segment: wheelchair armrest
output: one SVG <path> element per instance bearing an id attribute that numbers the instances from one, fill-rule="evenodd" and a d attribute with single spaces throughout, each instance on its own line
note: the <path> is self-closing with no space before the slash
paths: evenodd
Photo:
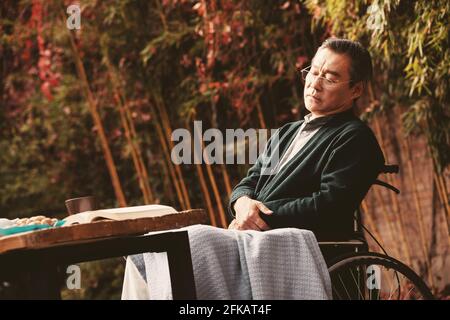
<path id="1" fill-rule="evenodd" d="M 366 245 L 366 242 L 361 240 L 355 239 L 356 240 L 340 241 L 320 241 L 318 242 L 319 246 L 336 245 L 354 245 L 352 246 L 359 245 Z"/>
<path id="2" fill-rule="evenodd" d="M 369 251 L 367 242 L 363 240 L 359 239 L 350 239 L 352 240 L 332 241 L 318 241 L 319 247 L 324 257 L 328 267 L 332 265 L 337 261 L 338 261 L 344 256 L 346 256 L 352 253 L 361 252 L 367 252 Z"/>
<path id="3" fill-rule="evenodd" d="M 320 241 L 318 242 L 319 246 L 321 249 L 330 248 L 342 248 L 342 249 L 346 248 L 363 249 L 364 251 L 368 251 L 368 246 L 367 242 L 359 239 L 351 239 L 353 240 L 339 241 Z"/>

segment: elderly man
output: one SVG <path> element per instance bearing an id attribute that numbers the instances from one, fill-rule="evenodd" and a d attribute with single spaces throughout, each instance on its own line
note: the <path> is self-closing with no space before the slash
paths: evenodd
<path id="1" fill-rule="evenodd" d="M 303 120 L 286 124 L 278 130 L 278 146 L 280 159 L 276 170 L 273 174 L 267 175 L 261 172 L 263 166 L 261 156 L 254 166 L 250 168 L 246 177 L 234 188 L 230 199 L 229 210 L 234 219 L 228 228 L 242 230 L 267 230 L 271 228 L 294 227 L 312 230 L 320 240 L 347 238 L 353 233 L 353 214 L 368 191 L 384 163 L 383 154 L 371 129 L 353 114 L 353 106 L 362 93 L 372 74 L 372 65 L 370 55 L 359 43 L 344 39 L 328 39 L 319 48 L 312 61 L 312 65 L 302 71 L 302 76 L 305 81 L 304 96 L 305 106 L 310 112 Z M 274 148 L 269 140 L 269 148 Z"/>
<path id="2" fill-rule="evenodd" d="M 272 138 L 266 147 L 266 151 L 249 171 L 247 175 L 234 189 L 231 195 L 229 210 L 234 219 L 228 228 L 242 230 L 267 230 L 272 228 L 295 227 L 312 230 L 318 239 L 349 237 L 353 232 L 353 213 L 365 195 L 384 163 L 383 154 L 371 130 L 352 113 L 352 107 L 361 94 L 372 73 L 370 54 L 358 43 L 341 39 L 329 39 L 319 48 L 310 67 L 302 70 L 305 85 L 304 96 L 306 108 L 311 112 L 304 120 L 287 124 L 277 131 L 278 142 Z M 122 299 L 149 297 L 146 285 L 133 263 L 128 259 Z M 224 275 L 226 267 L 240 265 L 229 261 L 228 256 L 233 250 L 220 250 L 217 257 L 223 258 L 225 253 L 227 263 L 219 263 L 214 259 L 204 259 L 202 250 L 194 250 L 193 263 L 196 267 L 205 265 L 204 261 L 212 260 L 214 266 L 225 268 L 212 274 Z M 266 159 L 272 164 L 268 150 L 279 150 L 280 159 L 270 173 L 266 174 Z M 290 263 L 293 271 L 296 265 L 310 261 L 320 261 L 320 257 L 304 259 L 295 254 L 296 249 L 286 263 Z M 284 259 L 283 250 L 292 250 L 292 246 L 285 249 L 285 242 L 279 242 L 277 237 L 271 244 L 279 246 L 273 254 L 281 254 Z M 198 288 L 203 288 L 209 281 L 205 275 L 194 267 L 194 274 L 200 272 Z M 261 259 L 261 252 L 270 248 L 267 241 L 257 251 L 259 255 L 250 254 L 249 259 Z M 218 241 L 224 245 L 236 246 L 236 233 L 231 233 L 229 241 Z M 282 278 L 291 281 L 298 275 L 315 275 L 304 270 Z M 195 241 L 196 235 L 190 236 L 191 246 L 206 243 L 210 246 L 214 241 Z M 317 247 L 307 241 L 311 246 L 302 248 L 298 253 L 304 254 Z M 239 285 L 230 285 L 231 292 L 240 294 Z M 285 263 L 273 263 L 269 267 L 283 267 Z M 293 263 L 294 256 L 298 257 L 299 263 Z M 301 243 L 297 237 L 294 248 Z M 261 237 L 270 233 L 256 233 Z M 249 241 L 243 248 L 250 248 Z M 250 238 L 258 238 L 254 233 Z M 264 257 L 272 257 L 272 252 Z M 206 296 L 199 292 L 198 297 Z M 292 232 L 292 228 L 283 232 Z M 284 239 L 291 239 L 285 234 Z M 235 279 L 236 272 L 231 272 Z M 237 235 L 245 236 L 245 232 Z M 325 279 L 326 267 L 323 272 Z M 221 287 L 219 293 L 225 290 Z"/>

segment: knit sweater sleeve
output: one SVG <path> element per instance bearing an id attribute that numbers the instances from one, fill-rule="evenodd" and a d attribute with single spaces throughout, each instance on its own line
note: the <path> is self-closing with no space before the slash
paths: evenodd
<path id="1" fill-rule="evenodd" d="M 247 196 L 253 199 L 255 198 L 255 191 L 259 180 L 261 176 L 266 173 L 263 171 L 270 167 L 272 159 L 271 156 L 276 152 L 278 152 L 280 136 L 290 124 L 286 124 L 281 128 L 277 130 L 271 137 L 265 146 L 264 150 L 258 158 L 254 165 L 248 170 L 247 174 L 233 189 L 229 199 L 228 208 L 229 215 L 233 218 L 235 217 L 234 204 L 239 198 L 243 196 Z"/>
<path id="2" fill-rule="evenodd" d="M 320 180 L 320 188 L 310 196 L 297 198 L 280 199 L 266 202 L 265 205 L 273 211 L 273 215 L 263 217 L 271 227 L 295 227 L 313 229 L 324 227 L 323 224 L 332 225 L 343 219 L 350 219 L 379 173 L 384 162 L 383 154 L 373 133 L 367 128 L 356 128 L 343 133 L 335 140 L 329 157 L 321 173 Z"/>

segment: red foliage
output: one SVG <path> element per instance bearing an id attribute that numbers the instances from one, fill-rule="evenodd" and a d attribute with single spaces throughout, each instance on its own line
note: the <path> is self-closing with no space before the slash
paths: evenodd
<path id="1" fill-rule="evenodd" d="M 196 26 L 195 32 L 197 36 L 203 39 L 205 49 L 201 56 L 190 56 L 184 53 L 179 62 L 183 67 L 188 68 L 194 63 L 196 70 L 197 92 L 205 96 L 211 97 L 210 103 L 214 105 L 222 97 L 229 101 L 242 126 L 250 119 L 250 115 L 256 106 L 258 93 L 264 90 L 261 78 L 261 73 L 267 73 L 267 64 L 270 64 L 269 79 L 267 83 L 270 88 L 277 80 L 292 77 L 292 63 L 300 70 L 310 59 L 298 45 L 300 31 L 293 29 L 283 33 L 275 31 L 266 38 L 254 33 L 256 26 L 252 25 L 252 12 L 246 1 L 220 0 L 198 0 L 192 6 L 192 10 L 200 19 L 201 23 Z M 302 10 L 302 5 L 293 1 L 285 0 L 276 5 L 282 13 L 284 21 L 296 21 Z M 279 51 L 283 54 L 271 57 L 270 62 L 265 61 L 255 70 L 248 68 L 260 58 L 254 55 L 259 43 L 268 51 Z M 165 1 L 166 7 L 173 2 Z M 291 110 L 287 115 L 292 116 Z M 276 42 L 269 40 L 275 38 Z"/>
<path id="2" fill-rule="evenodd" d="M 39 51 L 38 68 L 38 74 L 42 83 L 40 87 L 42 93 L 50 102 L 52 99 L 52 87 L 56 87 L 59 83 L 60 79 L 60 74 L 56 73 L 52 70 L 52 52 L 50 46 L 46 47 L 44 37 L 44 25 L 43 21 L 44 15 L 44 8 L 41 0 L 32 0 L 32 10 L 31 17 L 28 23 L 30 29 L 37 31 L 37 42 Z M 32 41 L 28 38 L 25 42 L 25 50 L 23 56 L 24 58 L 29 60 L 30 56 L 30 49 L 32 46 Z"/>
<path id="3" fill-rule="evenodd" d="M 25 63 L 30 61 L 31 55 L 31 49 L 33 45 L 33 42 L 29 39 L 28 38 L 25 42 L 25 48 L 23 52 L 22 53 L 22 59 L 23 59 Z"/>

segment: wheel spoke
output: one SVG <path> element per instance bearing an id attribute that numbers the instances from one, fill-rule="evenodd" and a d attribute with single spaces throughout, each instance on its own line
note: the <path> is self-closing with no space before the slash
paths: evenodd
<path id="1" fill-rule="evenodd" d="M 402 281 L 403 277 L 400 278 L 397 271 L 394 271 L 398 282 L 398 300 L 400 300 L 402 296 L 401 294 L 402 292 Z"/>
<path id="2" fill-rule="evenodd" d="M 365 298 L 362 293 L 360 289 L 360 286 L 359 281 L 356 280 L 352 271 L 351 270 L 351 274 L 354 281 L 357 287 L 359 293 L 363 299 L 364 301 L 365 299 Z M 359 275 L 358 278 L 359 280 Z"/>
<path id="3" fill-rule="evenodd" d="M 335 297 L 339 299 L 388 300 L 394 299 L 399 300 L 433 299 L 433 295 L 421 278 L 410 268 L 395 259 L 381 254 L 373 253 L 368 253 L 349 256 L 335 263 L 330 269 L 330 275 L 333 280 L 333 292 Z"/>
<path id="4" fill-rule="evenodd" d="M 393 284 L 395 279 L 394 278 L 391 283 L 391 287 L 389 288 L 391 288 L 390 292 L 391 292 L 388 298 L 388 300 L 391 300 L 391 297 L 395 291 L 398 291 L 396 290 L 392 291 L 392 284 Z M 396 272 L 394 270 L 393 274 L 393 278 L 396 276 Z"/>
<path id="5" fill-rule="evenodd" d="M 333 285 L 332 289 L 333 287 L 334 292 L 336 292 L 337 296 L 338 294 L 339 300 L 343 300 L 338 291 L 338 289 L 337 291 Z"/>
<path id="6" fill-rule="evenodd" d="M 346 292 L 349 299 L 350 301 L 351 299 L 351 297 L 347 290 L 347 289 L 340 275 L 338 275 L 338 276 L 343 287 Z"/>
<path id="7" fill-rule="evenodd" d="M 414 288 L 414 286 L 412 285 L 410 285 L 411 287 L 407 294 L 407 297 L 409 297 L 411 292 Z"/>

